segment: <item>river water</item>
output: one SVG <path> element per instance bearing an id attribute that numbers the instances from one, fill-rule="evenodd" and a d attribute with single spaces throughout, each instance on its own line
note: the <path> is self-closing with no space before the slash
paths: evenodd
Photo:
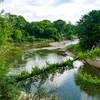
<path id="1" fill-rule="evenodd" d="M 61 100 L 100 100 L 100 93 L 96 92 L 95 91 L 88 88 L 88 92 L 87 89 L 82 88 L 83 85 L 84 87 L 84 83 L 82 84 L 81 82 L 81 89 L 79 84 L 77 85 L 78 78 L 77 80 L 76 74 L 77 76 L 77 74 L 80 70 L 84 71 L 88 71 L 92 73 L 96 73 L 90 66 L 84 65 L 83 64 L 81 61 L 75 61 L 74 64 L 75 68 L 70 70 L 65 69 L 57 70 L 56 72 L 52 73 L 43 73 L 43 75 L 35 77 L 35 80 L 33 79 L 26 81 L 23 86 L 24 86 L 23 90 L 27 92 L 36 94 L 42 97 L 47 96 L 47 97 L 54 96 L 55 96 Z M 71 44 L 75 44 L 78 43 L 78 40 L 74 40 L 76 41 L 69 42 L 64 45 L 65 46 L 55 47 L 51 47 L 33 48 L 25 50 L 21 53 L 18 55 L 12 55 L 11 60 L 10 58 L 10 63 L 13 63 L 14 66 L 9 74 L 18 74 L 23 70 L 27 70 L 30 74 L 32 70 L 32 68 L 36 66 L 40 68 L 45 67 L 46 67 L 47 63 L 51 64 L 59 62 L 64 61 L 67 59 L 73 59 L 73 58 L 65 54 L 67 53 L 63 51 L 61 51 L 61 48 L 63 48 Z M 93 88 L 94 90 L 94 87 L 90 87 Z"/>

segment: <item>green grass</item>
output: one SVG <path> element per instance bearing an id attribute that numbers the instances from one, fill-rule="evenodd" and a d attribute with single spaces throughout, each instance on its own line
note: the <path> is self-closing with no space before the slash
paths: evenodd
<path id="1" fill-rule="evenodd" d="M 78 54 L 80 52 L 82 52 L 82 50 L 79 44 L 72 44 L 68 46 L 67 49 L 67 50 L 73 52 L 71 53 Z"/>
<path id="2" fill-rule="evenodd" d="M 96 48 L 92 50 L 88 50 L 86 51 L 82 49 L 81 48 L 79 44 L 71 44 L 73 45 L 69 45 L 67 48 L 67 50 L 73 53 L 74 55 L 75 53 L 75 57 L 73 58 L 78 58 L 80 60 L 89 59 L 87 58 L 91 59 L 94 59 L 95 61 L 96 57 L 100 56 L 100 48 Z"/>

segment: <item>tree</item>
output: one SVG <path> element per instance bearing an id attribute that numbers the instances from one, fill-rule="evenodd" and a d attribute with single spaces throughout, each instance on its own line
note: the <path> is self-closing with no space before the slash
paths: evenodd
<path id="1" fill-rule="evenodd" d="M 40 26 L 42 26 L 42 28 L 45 28 L 52 25 L 52 23 L 48 20 L 43 20 L 41 21 L 40 22 Z"/>
<path id="2" fill-rule="evenodd" d="M 21 30 L 15 30 L 14 38 L 17 42 L 21 42 L 22 37 L 22 33 Z"/>
<path id="3" fill-rule="evenodd" d="M 17 42 L 21 40 L 14 39 L 16 38 L 14 37 L 18 38 L 15 36 L 16 34 L 17 31 L 19 34 L 18 30 L 22 31 L 20 33 L 20 37 L 22 32 L 22 35 L 23 41 L 25 37 L 29 35 L 28 34 L 26 30 L 26 27 L 27 23 L 23 16 L 20 16 L 9 14 L 9 20 L 8 18 L 9 23 L 13 23 L 13 28 L 14 26 L 13 30 L 12 39 L 13 37 L 14 41 L 18 41 Z"/>
<path id="4" fill-rule="evenodd" d="M 9 17 L 4 14 L 3 16 L 1 12 L 0 14 L 0 100 L 13 100 L 17 99 L 18 94 L 17 89 L 15 85 L 16 84 L 13 80 L 8 74 L 8 73 L 10 69 L 10 65 L 8 63 L 7 65 L 6 59 L 7 61 L 6 57 L 5 52 L 8 52 L 2 47 L 6 45 L 5 44 L 11 35 L 12 34 L 12 30 L 13 26 L 12 24 L 8 22 Z M 7 50 L 7 47 L 6 48 Z"/>
<path id="5" fill-rule="evenodd" d="M 23 16 L 20 16 L 9 14 L 9 20 L 7 21 L 12 22 L 14 22 L 15 26 L 14 24 L 15 28 L 19 29 L 18 28 L 22 30 L 24 29 L 27 23 Z"/>
<path id="6" fill-rule="evenodd" d="M 72 25 L 70 21 L 69 23 L 65 25 L 64 34 L 65 38 L 70 39 L 72 39 L 72 35 L 76 35 L 75 26 L 73 24 Z"/>
<path id="7" fill-rule="evenodd" d="M 78 36 L 80 40 L 80 44 L 82 48 L 88 49 L 92 49 L 91 48 L 99 43 L 100 43 L 100 10 L 94 10 L 90 12 L 82 17 L 78 23 L 77 28 Z"/>
<path id="8" fill-rule="evenodd" d="M 53 27 L 55 27 L 58 31 L 59 33 L 63 33 L 64 35 L 64 30 L 66 23 L 66 22 L 62 20 L 58 20 L 53 22 Z"/>
<path id="9" fill-rule="evenodd" d="M 55 37 L 57 34 L 57 29 L 53 27 L 48 27 L 46 28 L 45 28 L 43 36 L 45 37 L 43 38 L 52 38 L 53 34 Z"/>
<path id="10" fill-rule="evenodd" d="M 0 14 L 0 47 L 4 45 L 5 45 L 5 44 L 10 36 L 11 36 L 13 27 L 14 26 L 7 21 L 8 17 L 9 16 L 3 17 L 2 14 Z"/>
<path id="11" fill-rule="evenodd" d="M 60 35 L 62 34 L 58 33 L 57 29 L 53 27 L 49 27 L 45 28 L 43 36 L 45 38 L 51 38 L 55 40 L 55 41 L 60 40 L 62 36 Z"/>

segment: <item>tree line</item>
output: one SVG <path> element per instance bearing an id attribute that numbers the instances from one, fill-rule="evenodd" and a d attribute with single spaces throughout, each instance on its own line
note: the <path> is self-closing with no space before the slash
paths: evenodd
<path id="1" fill-rule="evenodd" d="M 7 42 L 5 41 L 14 42 L 23 42 L 28 41 L 28 42 L 44 40 L 49 39 L 49 40 L 53 40 L 57 41 L 65 39 L 72 39 L 73 34 L 74 35 L 77 35 L 80 41 L 80 43 L 81 47 L 86 49 L 90 49 L 95 46 L 99 43 L 100 43 L 100 10 L 94 10 L 86 14 L 78 21 L 76 25 L 71 24 L 70 22 L 68 23 L 62 20 L 57 20 L 53 22 L 52 22 L 48 20 L 43 20 L 39 22 L 30 22 L 26 21 L 24 17 L 23 16 L 19 16 L 11 14 L 4 14 L 3 11 L 1 11 L 0 16 L 0 45 L 3 45 Z"/>
<path id="2" fill-rule="evenodd" d="M 19 16 L 11 14 L 7 13 L 9 14 L 3 14 L 3 12 L 1 12 L 0 17 L 0 29 L 1 27 L 0 32 L 1 30 L 0 34 L 2 38 L 1 39 L 2 42 L 1 43 L 6 41 L 7 40 L 11 42 L 13 41 L 14 42 L 20 42 L 29 41 L 27 42 L 37 41 L 41 40 L 50 39 L 57 41 L 64 39 L 72 39 L 72 35 L 76 34 L 75 33 L 75 25 L 72 25 L 69 21 L 68 25 L 65 21 L 62 20 L 59 20 L 52 22 L 48 20 L 43 20 L 39 22 L 30 22 L 26 21 L 24 17 L 23 16 Z"/>

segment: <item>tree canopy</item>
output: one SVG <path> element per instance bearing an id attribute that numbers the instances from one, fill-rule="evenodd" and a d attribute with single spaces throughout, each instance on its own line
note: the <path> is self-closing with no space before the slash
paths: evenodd
<path id="1" fill-rule="evenodd" d="M 94 10 L 90 12 L 82 17 L 78 23 L 77 28 L 78 36 L 80 40 L 80 43 L 81 47 L 86 49 L 90 49 L 94 46 L 96 46 L 99 42 L 100 44 L 100 10 Z"/>

